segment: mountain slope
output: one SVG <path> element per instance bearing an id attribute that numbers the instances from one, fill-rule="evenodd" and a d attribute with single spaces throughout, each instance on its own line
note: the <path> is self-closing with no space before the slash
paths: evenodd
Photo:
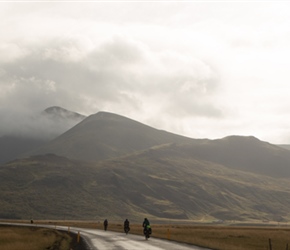
<path id="1" fill-rule="evenodd" d="M 225 166 L 230 168 L 273 177 L 290 177 L 290 151 L 277 146 L 260 140 L 251 136 L 247 137 L 243 136 L 229 136 L 222 139 L 214 140 L 204 140 L 199 143 L 190 144 L 186 146 L 181 150 L 185 151 L 193 157 L 197 159 L 211 162 Z"/>
<path id="2" fill-rule="evenodd" d="M 92 215 L 93 211 L 97 207 L 92 194 L 88 194 L 84 189 L 85 181 L 90 181 L 90 167 L 83 163 L 79 169 L 79 163 L 71 161 L 65 158 L 52 155 L 46 155 L 14 161 L 0 167 L 0 182 L 1 190 L 0 194 L 1 204 L 0 218 L 28 218 L 61 219 L 81 217 L 87 217 L 87 213 Z M 99 203 L 98 208 L 102 205 Z"/>
<path id="3" fill-rule="evenodd" d="M 132 202 L 133 197 L 138 197 L 138 202 L 132 204 L 141 206 L 146 211 L 148 211 L 158 217 L 202 219 L 243 220 L 260 219 L 275 220 L 283 218 L 289 220 L 289 213 L 288 208 L 290 200 L 290 190 L 289 179 L 278 179 L 237 170 L 232 169 L 219 164 L 212 163 L 208 161 L 199 160 L 189 153 L 187 149 L 188 145 L 170 145 L 166 146 L 147 150 L 134 156 L 129 156 L 113 161 L 108 161 L 101 164 L 106 165 L 106 169 L 110 169 L 115 183 L 124 183 L 114 190 L 115 195 L 121 197 L 122 200 L 131 199 L 127 202 Z"/>
<path id="4" fill-rule="evenodd" d="M 279 144 L 281 145 L 276 145 L 278 146 L 288 150 L 290 150 L 290 145 L 286 144 Z"/>
<path id="5" fill-rule="evenodd" d="M 0 167 L 0 218 L 45 219 L 86 219 L 101 220 L 105 218 L 112 220 L 122 220 L 126 218 L 136 221 L 141 220 L 144 216 L 154 219 L 189 219 L 201 221 L 230 220 L 279 220 L 289 220 L 290 190 L 289 179 L 277 179 L 230 169 L 224 166 L 195 159 L 185 152 L 181 153 L 180 149 L 176 150 L 177 145 L 170 145 L 147 150 L 128 156 L 112 160 L 103 161 L 96 164 L 70 160 L 66 158 L 53 155 L 36 156 L 12 162 Z"/>
<path id="6" fill-rule="evenodd" d="M 221 139 L 213 140 L 204 139 L 200 140 L 185 137 L 159 130 L 122 116 L 105 112 L 101 112 L 90 116 L 68 131 L 42 147 L 29 153 L 34 155 L 51 153 L 73 159 L 96 162 L 102 160 L 117 158 L 129 154 L 154 147 L 170 144 L 183 144 L 182 150 L 197 159 L 222 165 L 234 169 L 275 177 L 290 177 L 290 151 L 283 148 L 260 140 L 252 136 L 247 137 L 243 136 L 229 136 Z"/>
<path id="7" fill-rule="evenodd" d="M 290 151 L 252 137 L 232 136 L 217 140 L 195 140 L 155 129 L 138 122 L 119 115 L 104 112 L 100 112 L 87 118 L 57 138 L 33 152 L 36 156 L 18 160 L 0 166 L 0 218 L 24 218 L 59 219 L 101 219 L 105 217 L 115 219 L 131 218 L 138 221 L 145 216 L 156 219 L 188 219 L 204 221 L 223 220 L 289 220 L 290 192 Z"/>
<path id="8" fill-rule="evenodd" d="M 74 127 L 54 140 L 37 150 L 30 152 L 30 155 L 34 155 L 51 153 L 70 158 L 87 161 L 97 161 L 117 157 L 134 152 L 152 147 L 158 145 L 170 143 L 176 143 L 198 141 L 196 140 L 177 135 L 167 132 L 159 130 L 122 116 L 106 112 L 101 112 L 90 116 Z"/>

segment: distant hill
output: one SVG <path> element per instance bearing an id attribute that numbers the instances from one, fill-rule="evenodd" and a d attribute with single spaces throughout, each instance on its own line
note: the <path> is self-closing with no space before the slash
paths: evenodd
<path id="1" fill-rule="evenodd" d="M 288 150 L 290 150 L 290 145 L 286 144 L 281 144 L 276 146 L 279 146 Z"/>
<path id="2" fill-rule="evenodd" d="M 231 169 L 221 165 L 196 159 L 174 144 L 146 150 L 142 152 L 112 160 L 103 161 L 96 164 L 70 160 L 66 158 L 53 155 L 36 156 L 12 162 L 0 167 L 0 218 L 43 219 L 88 219 L 97 221 L 106 218 L 110 220 L 122 220 L 127 217 L 132 221 L 140 221 L 145 217 L 155 220 L 169 219 L 184 220 L 196 220 L 202 222 L 212 222 L 218 220 L 230 220 L 241 221 L 264 220 L 289 221 L 290 189 L 289 179 L 278 179 Z"/>
<path id="3" fill-rule="evenodd" d="M 106 112 L 100 112 L 96 114 L 88 117 L 65 133 L 43 146 L 29 153 L 29 155 L 47 154 L 50 153 L 74 159 L 86 161 L 97 161 L 121 156 L 141 150 L 147 149 L 153 146 L 171 143 L 182 143 L 198 141 L 197 140 L 159 130 L 120 115 Z"/>
<path id="4" fill-rule="evenodd" d="M 199 160 L 207 161 L 222 165 L 230 168 L 275 177 L 290 177 L 290 155 L 289 151 L 276 145 L 261 141 L 253 136 L 230 136 L 220 139 L 215 140 L 201 139 L 194 139 L 159 130 L 120 115 L 106 112 L 100 112 L 88 117 L 78 124 L 57 138 L 29 153 L 29 155 L 50 154 L 54 154 L 72 159 L 95 162 L 108 159 L 116 158 L 153 147 L 175 143 L 185 145 L 179 150 L 184 151 Z"/>
<path id="5" fill-rule="evenodd" d="M 84 219 L 101 220 L 106 217 L 110 220 L 122 220 L 126 217 L 139 222 L 144 216 L 157 220 L 175 219 L 180 220 L 194 220 L 205 222 L 220 220 L 229 220 L 244 221 L 259 220 L 290 221 L 290 152 L 282 147 L 261 141 L 255 137 L 231 136 L 216 140 L 204 139 L 200 140 L 189 138 L 153 128 L 144 124 L 116 114 L 105 112 L 100 112 L 84 119 L 56 138 L 29 152 L 24 158 L 0 165 L 0 218 L 47 219 Z M 56 112 L 60 109 L 51 109 Z"/>
<path id="6" fill-rule="evenodd" d="M 38 118 L 34 120 L 34 126 L 39 127 L 43 127 L 43 134 L 39 135 L 34 135 L 33 133 L 27 134 L 22 134 L 14 133 L 16 134 L 3 135 L 0 139 L 0 164 L 10 161 L 20 156 L 25 153 L 34 149 L 38 147 L 60 135 L 81 121 L 85 118 L 85 116 L 75 112 L 70 111 L 60 107 L 55 106 L 46 109 L 40 114 L 34 114 Z"/>
<path id="7" fill-rule="evenodd" d="M 290 151 L 280 147 L 260 140 L 252 136 L 247 137 L 243 136 L 229 136 L 224 138 L 216 140 L 205 140 L 197 144 L 190 145 L 183 149 L 183 151 L 187 150 L 188 153 L 197 159 L 212 162 L 234 169 L 275 177 L 290 177 Z"/>

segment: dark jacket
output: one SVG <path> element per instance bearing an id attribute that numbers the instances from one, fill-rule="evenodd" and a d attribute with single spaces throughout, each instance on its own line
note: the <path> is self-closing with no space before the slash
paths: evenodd
<path id="1" fill-rule="evenodd" d="M 149 224 L 150 226 L 150 223 L 148 219 L 146 217 L 143 222 L 143 226 L 142 224 L 143 228 L 146 228 Z"/>
<path id="2" fill-rule="evenodd" d="M 124 222 L 124 228 L 129 227 L 129 222 L 127 218 Z"/>

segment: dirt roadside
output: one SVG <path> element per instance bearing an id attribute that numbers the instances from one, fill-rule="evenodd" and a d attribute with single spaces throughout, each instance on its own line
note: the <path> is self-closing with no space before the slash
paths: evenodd
<path id="1" fill-rule="evenodd" d="M 88 246 L 86 242 L 83 238 L 84 237 L 80 237 L 79 243 L 77 240 L 77 234 L 73 233 L 68 233 L 69 235 L 72 239 L 70 246 L 70 250 L 89 250 Z"/>

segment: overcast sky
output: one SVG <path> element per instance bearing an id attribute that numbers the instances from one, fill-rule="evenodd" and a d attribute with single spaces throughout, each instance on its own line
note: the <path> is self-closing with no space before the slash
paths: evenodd
<path id="1" fill-rule="evenodd" d="M 103 111 L 113 112 L 139 121 L 154 127 L 194 138 L 205 138 L 214 139 L 232 135 L 252 135 L 262 140 L 279 144 L 290 144 L 290 14 L 290 2 L 278 1 L 268 2 L 253 1 L 150 2 L 52 2 L 0 2 L 0 115 L 1 119 L 0 136 L 23 125 L 28 126 L 30 121 L 25 118 L 52 106 L 58 106 L 87 115 Z"/>

